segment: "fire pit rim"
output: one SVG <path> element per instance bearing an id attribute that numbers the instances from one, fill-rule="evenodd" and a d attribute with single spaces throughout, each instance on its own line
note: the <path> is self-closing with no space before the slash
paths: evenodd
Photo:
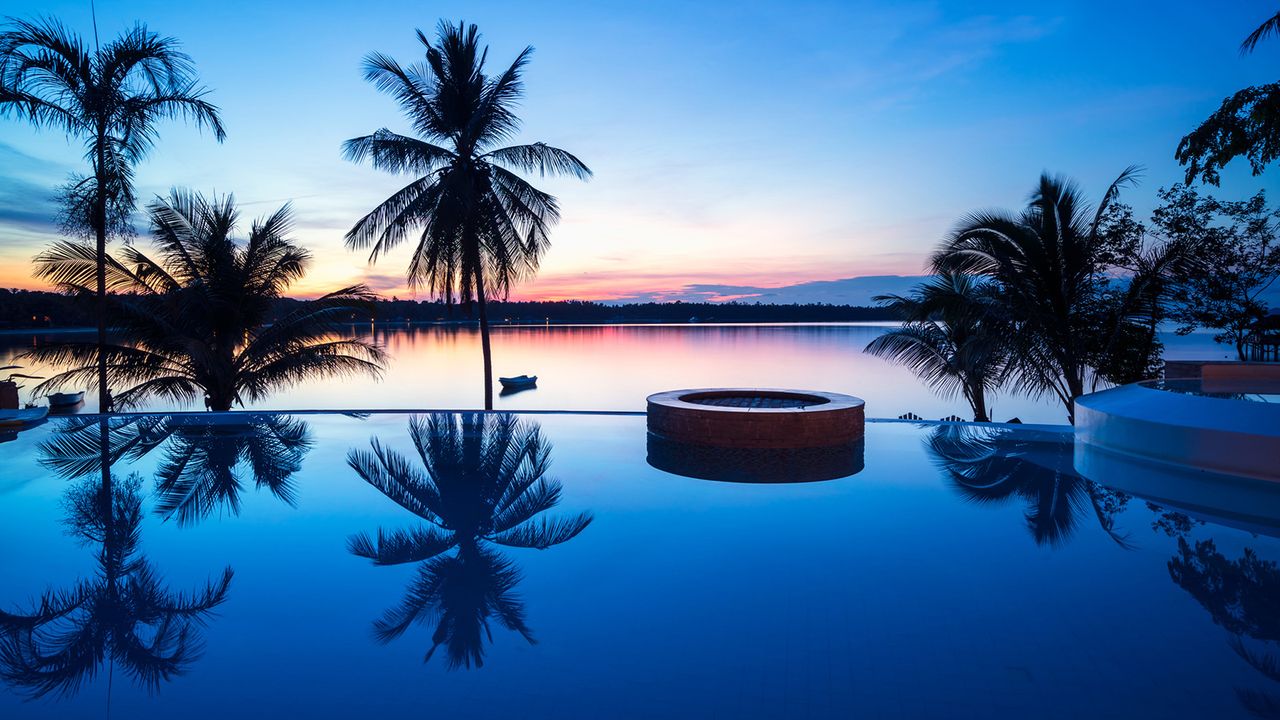
<path id="1" fill-rule="evenodd" d="M 865 402 L 860 398 L 833 392 L 772 388 L 694 388 L 666 391 L 650 395 L 647 399 L 648 431 L 673 440 L 698 445 L 752 448 L 793 448 L 816 447 L 847 443 L 863 437 Z M 739 407 L 691 402 L 685 399 L 692 396 L 718 396 L 726 397 L 755 395 L 822 400 L 816 404 L 798 407 Z"/>

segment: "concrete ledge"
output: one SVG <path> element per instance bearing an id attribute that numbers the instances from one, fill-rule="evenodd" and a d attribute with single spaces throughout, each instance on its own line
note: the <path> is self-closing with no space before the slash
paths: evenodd
<path id="1" fill-rule="evenodd" d="M 1280 383 L 1280 362 L 1234 361 L 1170 360 L 1165 362 L 1165 378 L 1170 380 L 1187 379 L 1201 379 L 1209 383 L 1217 381 L 1229 383 L 1257 381 L 1272 383 Z"/>
<path id="2" fill-rule="evenodd" d="M 717 447 L 744 448 L 808 448 L 851 444 L 863 437 L 865 421 L 864 402 L 856 397 L 834 393 L 766 388 L 679 389 L 647 397 L 648 430 L 652 433 L 678 442 Z M 788 407 L 738 407 L 705 403 L 710 402 L 732 402 L 738 399 L 748 402 L 756 398 L 801 406 Z"/>
<path id="3" fill-rule="evenodd" d="M 1242 477 L 1280 481 L 1280 404 L 1201 396 L 1163 390 L 1141 384 L 1134 384 L 1087 395 L 1076 399 L 1076 428 L 1077 458 L 1082 458 L 1083 445 L 1165 464 Z"/>

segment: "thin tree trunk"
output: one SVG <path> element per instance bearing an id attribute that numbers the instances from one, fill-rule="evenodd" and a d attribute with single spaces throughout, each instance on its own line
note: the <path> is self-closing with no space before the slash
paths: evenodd
<path id="1" fill-rule="evenodd" d="M 110 554 L 115 551 L 117 541 L 115 524 L 111 467 L 108 419 L 100 417 L 98 421 L 99 435 L 99 460 L 101 468 L 101 484 L 99 496 L 100 509 L 103 523 L 103 538 L 104 566 L 109 573 L 114 573 L 115 563 Z M 109 657 L 109 670 L 106 709 L 108 718 L 110 716 L 114 674 L 114 657 Z M 106 580 L 110 586 L 115 587 L 116 579 L 115 575 L 109 575 Z"/>
<path id="2" fill-rule="evenodd" d="M 107 312 L 106 303 L 106 274 L 105 267 L 106 225 L 105 156 L 105 133 L 100 128 L 98 137 L 97 154 L 94 227 L 96 236 L 97 290 L 97 367 L 99 412 L 108 413 L 112 411 L 111 402 L 107 382 L 107 373 L 105 353 Z"/>
<path id="3" fill-rule="evenodd" d="M 490 336 L 486 305 L 486 299 L 483 276 L 483 271 L 476 274 L 476 282 L 483 361 L 485 410 L 493 410 L 493 390 Z"/>
<path id="4" fill-rule="evenodd" d="M 1078 377 L 1073 369 L 1067 378 L 1068 382 L 1068 390 L 1069 396 L 1066 401 L 1066 408 L 1068 415 L 1068 420 L 1069 424 L 1074 425 L 1074 407 L 1075 399 L 1084 394 L 1084 384 L 1083 377 Z"/>
<path id="5" fill-rule="evenodd" d="M 975 422 L 988 422 L 990 419 L 987 412 L 984 393 L 982 387 L 977 387 L 972 390 L 971 395 L 971 402 L 974 415 Z"/>

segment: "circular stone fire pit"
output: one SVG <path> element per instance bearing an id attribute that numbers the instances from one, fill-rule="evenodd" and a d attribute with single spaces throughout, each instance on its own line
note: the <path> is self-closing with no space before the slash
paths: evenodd
<path id="1" fill-rule="evenodd" d="M 676 442 L 713 447 L 791 449 L 825 447 L 848 444 L 860 440 L 864 432 L 864 401 L 852 396 L 826 392 L 749 388 L 728 388 L 724 389 L 692 389 L 661 392 L 647 398 L 648 429 L 651 433 Z"/>

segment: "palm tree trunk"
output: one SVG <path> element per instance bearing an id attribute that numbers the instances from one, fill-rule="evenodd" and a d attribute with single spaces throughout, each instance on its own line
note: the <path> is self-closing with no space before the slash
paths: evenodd
<path id="1" fill-rule="evenodd" d="M 107 381 L 107 373 L 105 353 L 106 337 L 106 281 L 105 262 L 106 228 L 105 155 L 105 130 L 100 127 L 98 132 L 95 200 L 94 207 L 94 228 L 96 237 L 97 289 L 97 364 L 99 412 L 108 413 L 112 411 Z"/>
<path id="2" fill-rule="evenodd" d="M 1069 425 L 1074 425 L 1074 407 L 1075 399 L 1085 394 L 1084 385 L 1084 374 L 1081 363 L 1074 362 L 1064 364 L 1067 395 L 1064 399 L 1064 404 L 1067 411 Z"/>
<path id="3" fill-rule="evenodd" d="M 493 410 L 493 391 L 490 336 L 486 305 L 486 299 L 483 276 L 483 271 L 476 274 L 476 283 L 483 361 L 485 410 Z"/>
<path id="4" fill-rule="evenodd" d="M 979 386 L 972 389 L 970 394 L 972 407 L 974 414 L 974 422 L 988 422 L 990 419 L 987 412 L 983 388 Z"/>

